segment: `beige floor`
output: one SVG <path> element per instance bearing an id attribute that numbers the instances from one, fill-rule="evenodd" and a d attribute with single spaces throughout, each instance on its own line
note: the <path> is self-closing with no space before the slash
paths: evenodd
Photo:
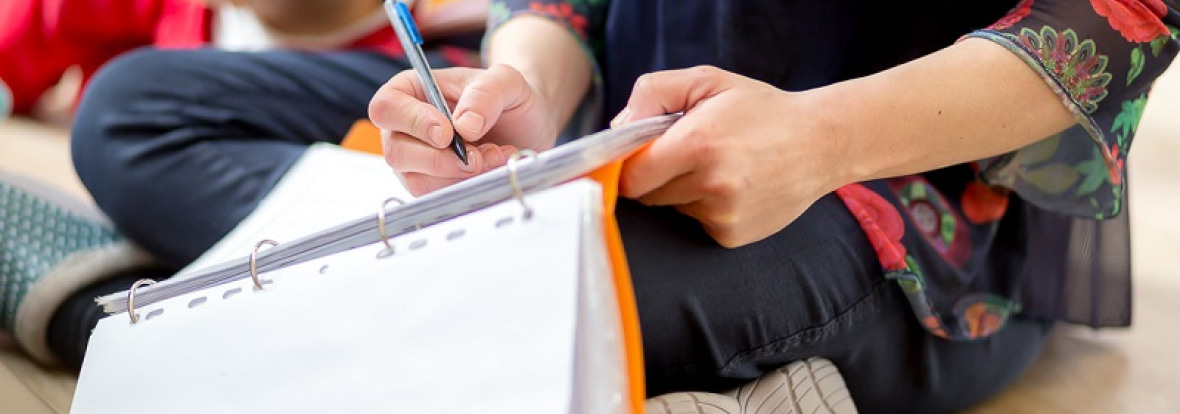
<path id="1" fill-rule="evenodd" d="M 1180 317 L 1180 270 L 1172 263 L 1180 243 L 1180 147 L 1180 69 L 1174 69 L 1159 81 L 1142 123 L 1130 159 L 1133 188 L 1131 203 L 1136 281 L 1135 326 L 1129 330 L 1095 332 L 1083 329 L 1060 329 L 1036 365 L 1009 390 L 968 412 L 973 414 L 1010 413 L 1180 413 L 1180 325 L 1173 317 Z M 87 195 L 70 168 L 67 142 L 63 131 L 14 119 L 0 124 L 0 168 L 22 172 L 41 178 L 82 197 Z M 9 340 L 0 337 L 0 413 L 67 413 L 75 379 L 68 373 L 43 370 L 24 359 Z"/>

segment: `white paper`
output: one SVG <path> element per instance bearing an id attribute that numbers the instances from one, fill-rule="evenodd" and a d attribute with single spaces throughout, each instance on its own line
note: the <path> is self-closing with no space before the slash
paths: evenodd
<path id="1" fill-rule="evenodd" d="M 74 399 L 73 413 L 292 413 L 315 412 L 451 413 L 570 413 L 573 400 L 579 270 L 603 268 L 601 252 L 582 258 L 584 231 L 600 231 L 600 225 L 583 219 L 588 206 L 601 201 L 598 185 L 582 180 L 527 196 L 536 214 L 526 222 L 516 201 L 506 202 L 394 240 L 397 253 L 384 260 L 375 257 L 385 246 L 375 244 L 262 275 L 273 282 L 258 292 L 245 280 L 160 302 L 138 310 L 143 320 L 132 326 L 124 313 L 102 319 L 93 335 Z M 205 302 L 191 309 L 187 304 L 202 296 Z M 223 292 L 236 290 L 240 292 L 223 300 Z M 601 274 L 582 277 L 610 278 Z"/>
<path id="2" fill-rule="evenodd" d="M 309 147 L 268 194 L 254 211 L 210 249 L 180 272 L 178 278 L 185 278 L 197 270 L 232 259 L 249 255 L 258 240 L 271 239 L 281 243 L 297 239 L 313 232 L 367 214 L 375 214 L 384 200 L 393 196 L 410 203 L 414 198 L 395 175 L 381 156 L 348 150 L 329 144 L 316 144 Z"/>

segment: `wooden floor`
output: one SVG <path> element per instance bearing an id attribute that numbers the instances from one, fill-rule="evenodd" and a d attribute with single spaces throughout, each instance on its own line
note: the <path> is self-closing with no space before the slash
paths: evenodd
<path id="1" fill-rule="evenodd" d="M 967 412 L 974 414 L 1007 413 L 1180 413 L 1180 320 L 1180 285 L 1180 271 L 1176 259 L 1180 253 L 1180 69 L 1174 68 L 1158 82 L 1130 156 L 1131 180 L 1134 184 L 1131 200 L 1135 286 L 1135 326 L 1128 330 L 1095 332 L 1083 329 L 1059 329 L 1035 366 L 1004 393 Z M 82 197 L 88 197 L 70 167 L 67 140 L 62 130 L 15 120 L 0 123 L 0 168 L 36 176 Z M 27 361 L 7 338 L 0 338 L 0 413 L 67 413 L 75 379 L 68 373 L 43 370 Z"/>

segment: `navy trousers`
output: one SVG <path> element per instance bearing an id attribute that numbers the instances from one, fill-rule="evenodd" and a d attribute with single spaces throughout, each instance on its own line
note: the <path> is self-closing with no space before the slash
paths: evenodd
<path id="1" fill-rule="evenodd" d="M 898 285 L 884 280 L 872 247 L 842 203 L 831 195 L 824 197 L 787 228 L 766 240 L 736 249 L 721 249 L 693 220 L 667 208 L 648 208 L 624 199 L 617 212 L 633 276 L 643 338 L 649 394 L 681 390 L 721 390 L 734 387 L 786 363 L 808 357 L 827 357 L 839 367 L 861 412 L 940 412 L 962 408 L 996 393 L 1023 371 L 1039 352 L 1052 323 L 1017 318 L 996 335 L 975 342 L 952 342 L 932 337 L 918 325 Z M 339 140 L 354 121 L 366 116 L 368 103 L 375 90 L 406 63 L 366 52 L 299 53 L 293 52 L 233 53 L 212 50 L 178 51 L 140 50 L 112 62 L 94 78 L 80 106 L 73 134 L 73 155 L 78 173 L 100 206 L 126 234 L 170 265 L 180 267 L 195 258 L 243 219 L 311 142 Z"/>

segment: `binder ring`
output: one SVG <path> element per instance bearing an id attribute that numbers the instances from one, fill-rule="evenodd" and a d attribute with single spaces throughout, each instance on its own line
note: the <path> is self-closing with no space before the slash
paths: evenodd
<path id="1" fill-rule="evenodd" d="M 257 266 L 257 255 L 262 246 L 267 245 L 274 246 L 278 246 L 278 242 L 269 239 L 265 239 L 258 242 L 255 246 L 250 255 L 249 266 L 249 273 L 254 284 L 257 289 L 263 289 L 263 284 L 258 275 Z"/>
<path id="2" fill-rule="evenodd" d="M 128 309 L 128 313 L 130 317 L 130 321 L 133 325 L 137 323 L 139 319 L 135 311 L 134 300 L 137 289 L 142 286 L 153 285 L 157 283 L 156 280 L 144 278 L 136 281 L 131 287 L 128 293 L 127 303 Z"/>
<path id="3" fill-rule="evenodd" d="M 523 215 L 525 219 L 531 218 L 533 213 L 532 208 L 525 202 L 523 189 L 521 187 L 518 178 L 518 163 L 524 159 L 535 160 L 539 154 L 531 149 L 523 149 L 513 154 L 507 161 L 507 168 L 509 175 L 509 180 L 515 197 L 523 209 L 524 213 Z"/>
<path id="4" fill-rule="evenodd" d="M 382 242 L 386 245 L 386 255 L 393 253 L 394 248 L 390 241 L 386 228 L 386 208 L 390 202 L 397 202 L 399 206 L 407 204 L 402 199 L 395 197 L 391 197 L 383 201 L 378 211 L 377 216 L 378 231 Z"/>

